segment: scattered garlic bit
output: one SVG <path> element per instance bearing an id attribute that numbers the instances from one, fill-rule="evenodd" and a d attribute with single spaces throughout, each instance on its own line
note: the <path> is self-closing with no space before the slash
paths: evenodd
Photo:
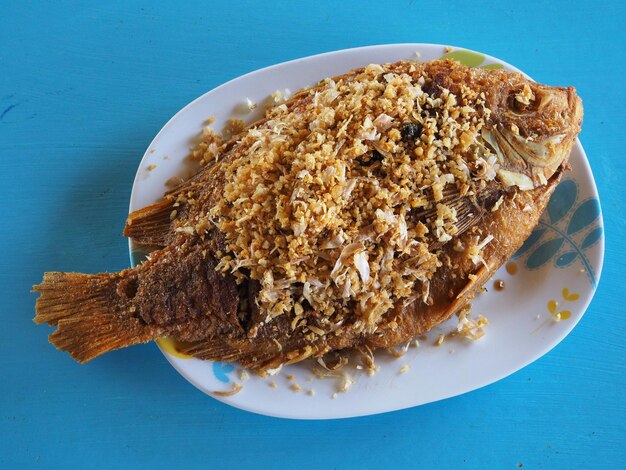
<path id="1" fill-rule="evenodd" d="M 225 397 L 232 396 L 238 393 L 243 389 L 242 385 L 236 382 L 233 382 L 232 390 L 226 391 L 216 391 L 210 392 L 213 394 L 219 396 Z"/>
<path id="2" fill-rule="evenodd" d="M 337 387 L 337 391 L 341 393 L 346 393 L 355 382 L 355 379 L 351 375 L 344 371 L 331 371 L 319 368 L 312 368 L 312 373 L 319 378 L 324 379 L 338 379 Z"/>
<path id="3" fill-rule="evenodd" d="M 274 376 L 278 374 L 281 370 L 283 366 L 282 367 L 282 364 L 277 367 L 273 369 L 267 369 L 265 372 L 266 375 L 270 376 Z"/>
<path id="4" fill-rule="evenodd" d="M 379 366 L 375 366 L 372 368 L 370 368 L 366 370 L 368 375 L 370 377 L 376 374 L 380 369 L 380 367 Z"/>
<path id="5" fill-rule="evenodd" d="M 257 106 L 257 104 L 256 103 L 251 101 L 250 98 L 247 97 L 246 99 L 246 103 L 249 110 L 254 110 Z"/>
<path id="6" fill-rule="evenodd" d="M 338 395 L 337 391 L 336 393 L 335 391 L 332 395 L 332 399 L 336 399 Z"/>
<path id="7" fill-rule="evenodd" d="M 271 96 L 276 106 L 266 111 L 266 119 L 256 127 L 236 129 L 242 152 L 222 165 L 226 186 L 207 216 L 225 236 L 228 249 L 219 257 L 218 270 L 231 273 L 240 281 L 249 278 L 260 282 L 259 309 L 268 324 L 279 315 L 296 312 L 292 330 L 301 330 L 310 341 L 343 331 L 343 318 L 356 314 L 357 318 L 349 327 L 356 333 L 375 333 L 389 310 L 398 302 L 429 302 L 429 280 L 441 265 L 441 244 L 453 239 L 458 229 L 456 209 L 443 197 L 453 191 L 475 195 L 494 171 L 496 158 L 477 138 L 490 116 L 484 96 L 465 86 L 456 95 L 442 87 L 430 88 L 416 63 L 409 73 L 395 64 L 366 66 L 356 79 L 327 79 L 304 92 L 297 113 L 282 101 L 285 95 L 281 91 Z M 464 160 L 473 165 L 477 157 L 485 161 L 484 179 L 473 178 Z M 412 215 L 429 210 L 434 215 L 415 224 Z M 205 144 L 199 155 L 218 155 Z M 304 298 L 312 308 L 300 309 Z M 383 178 L 377 173 L 384 167 L 387 175 Z"/>
<path id="8" fill-rule="evenodd" d="M 222 134 L 228 138 L 232 137 L 241 133 L 246 129 L 246 123 L 242 119 L 232 118 L 227 120 L 226 124 L 222 130 Z"/>
<path id="9" fill-rule="evenodd" d="M 151 164 L 147 166 L 147 171 L 150 171 L 154 170 L 157 166 L 156 164 Z"/>
<path id="10" fill-rule="evenodd" d="M 479 315 L 477 319 L 468 318 L 469 309 L 464 309 L 459 316 L 459 321 L 457 327 L 457 333 L 471 340 L 479 340 L 485 333 L 483 327 L 489 323 L 485 316 Z"/>
<path id="11" fill-rule="evenodd" d="M 555 321 L 557 322 L 561 321 L 561 313 L 559 312 L 553 315 L 554 322 Z"/>
<path id="12" fill-rule="evenodd" d="M 369 376 L 373 376 L 377 369 L 375 362 L 375 358 L 372 350 L 368 346 L 364 346 L 358 349 L 360 356 L 362 366 L 367 372 Z"/>
<path id="13" fill-rule="evenodd" d="M 343 393 L 347 392 L 355 382 L 354 378 L 350 375 L 347 373 L 343 373 L 343 378 L 339 386 L 339 391 Z"/>
<path id="14" fill-rule="evenodd" d="M 205 126 L 209 126 L 216 122 L 216 118 L 214 116 L 210 116 L 205 122 Z"/>
<path id="15" fill-rule="evenodd" d="M 409 371 L 410 370 L 410 366 L 408 364 L 403 366 L 400 369 L 400 373 L 403 374 Z"/>
<path id="16" fill-rule="evenodd" d="M 249 374 L 245 369 L 241 369 L 238 374 L 240 380 L 245 381 L 249 379 Z"/>
<path id="17" fill-rule="evenodd" d="M 525 84 L 523 88 L 520 92 L 515 95 L 515 100 L 522 104 L 527 105 L 529 105 L 532 100 L 534 100 L 534 95 L 529 85 Z"/>
<path id="18" fill-rule="evenodd" d="M 445 336 L 444 334 L 441 334 L 435 342 L 435 345 L 438 346 L 439 346 L 444 342 Z"/>
<path id="19" fill-rule="evenodd" d="M 286 376 L 287 380 L 291 381 L 295 380 L 295 376 L 293 375 L 288 375 Z"/>
<path id="20" fill-rule="evenodd" d="M 339 370 L 345 366 L 348 362 L 348 357 L 339 353 L 333 352 L 324 356 L 317 358 L 317 363 L 321 366 L 326 370 L 331 371 L 335 371 Z"/>
<path id="21" fill-rule="evenodd" d="M 307 391 L 307 395 L 312 396 L 316 395 L 315 394 L 315 390 L 314 389 L 310 389 Z"/>
<path id="22" fill-rule="evenodd" d="M 294 391 L 297 392 L 303 391 L 300 385 L 296 383 L 293 383 L 290 388 Z"/>
<path id="23" fill-rule="evenodd" d="M 418 339 L 414 339 L 411 343 L 412 346 L 416 348 L 419 348 L 420 346 L 419 340 Z"/>
<path id="24" fill-rule="evenodd" d="M 482 249 L 495 238 L 491 235 L 488 235 L 480 242 L 470 248 L 468 254 L 473 263 L 476 264 L 482 263 L 485 267 L 487 266 L 482 256 Z"/>
<path id="25" fill-rule="evenodd" d="M 386 349 L 387 352 L 396 358 L 399 358 L 404 356 L 408 350 L 409 346 L 410 346 L 411 342 L 407 342 L 397 348 L 395 347 Z"/>
<path id="26" fill-rule="evenodd" d="M 199 161 L 202 166 L 208 163 L 213 162 L 218 158 L 221 152 L 224 141 L 222 137 L 209 125 L 216 120 L 214 118 L 210 118 L 203 130 L 201 142 L 191 151 L 190 158 L 193 160 Z"/>
<path id="27" fill-rule="evenodd" d="M 285 102 L 291 95 L 291 90 L 285 87 L 284 91 L 277 90 L 271 95 L 269 100 L 271 105 L 272 104 L 280 104 Z"/>
<path id="28" fill-rule="evenodd" d="M 494 212 L 498 210 L 504 200 L 504 196 L 500 196 L 500 198 L 499 198 L 491 209 L 491 212 Z"/>
<path id="29" fill-rule="evenodd" d="M 273 381 L 269 383 L 269 386 L 272 388 L 277 388 L 278 386 L 279 385 L 275 382 Z"/>

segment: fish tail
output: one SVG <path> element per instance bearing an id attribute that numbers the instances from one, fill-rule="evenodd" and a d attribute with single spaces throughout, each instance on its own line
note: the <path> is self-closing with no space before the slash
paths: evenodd
<path id="1" fill-rule="evenodd" d="M 58 328 L 49 337 L 49 341 L 59 349 L 67 352 L 78 362 L 83 363 L 112 350 L 151 340 L 159 336 L 158 328 L 150 327 L 132 314 L 118 293 L 118 287 L 125 276 L 121 273 L 92 275 L 76 273 L 49 272 L 44 274 L 44 278 L 41 284 L 34 286 L 33 290 L 41 294 L 36 303 L 36 315 L 33 321 L 38 324 L 47 323 Z"/>
<path id="2" fill-rule="evenodd" d="M 174 208 L 175 199 L 171 198 L 167 198 L 162 201 L 133 212 L 128 216 L 124 230 L 124 235 L 131 238 L 138 243 L 150 245 L 159 245 L 163 246 L 168 244 L 168 240 L 171 234 L 171 229 L 172 215 Z"/>

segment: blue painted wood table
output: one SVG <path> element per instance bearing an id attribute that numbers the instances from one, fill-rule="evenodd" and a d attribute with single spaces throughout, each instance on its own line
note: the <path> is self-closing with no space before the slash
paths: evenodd
<path id="1" fill-rule="evenodd" d="M 626 343 L 623 328 L 625 294 L 626 226 L 624 215 L 625 157 L 624 24 L 624 1 L 588 2 L 474 2 L 450 1 L 440 5 L 423 1 L 363 2 L 191 2 L 39 2 L 6 0 L 0 3 L 0 175 L 4 205 L 1 232 L 0 280 L 2 316 L 0 399 L 0 467 L 5 468 L 104 468 L 155 467 L 258 468 L 520 468 L 623 468 L 626 457 Z M 449 400 L 390 414 L 337 421 L 301 422 L 262 417 L 227 407 L 200 393 L 178 376 L 152 343 L 116 352 L 81 367 L 46 343 L 49 329 L 32 324 L 35 296 L 29 290 L 45 270 L 113 271 L 128 267 L 127 242 L 120 236 L 136 167 L 147 145 L 166 120 L 190 100 L 231 78 L 266 65 L 321 52 L 371 43 L 430 42 L 457 45 L 489 53 L 516 65 L 541 82 L 575 85 L 585 102 L 585 121 L 581 136 L 598 183 L 605 219 L 607 246 L 604 273 L 595 298 L 581 323 L 555 350 L 532 365 L 492 386 Z"/>

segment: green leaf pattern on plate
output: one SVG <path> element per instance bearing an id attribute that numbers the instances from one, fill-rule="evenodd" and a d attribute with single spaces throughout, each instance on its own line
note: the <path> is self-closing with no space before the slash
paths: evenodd
<path id="1" fill-rule="evenodd" d="M 562 181 L 551 197 L 545 213 L 539 223 L 538 227 L 533 231 L 524 244 L 513 257 L 519 257 L 529 253 L 524 265 L 529 269 L 538 269 L 553 260 L 556 268 L 566 268 L 579 259 L 593 287 L 597 286 L 597 278 L 593 268 L 585 255 L 585 251 L 592 247 L 602 238 L 603 228 L 598 222 L 601 213 L 599 202 L 595 197 L 582 201 L 577 206 L 578 189 L 574 180 L 569 179 Z M 580 232 L 584 233 L 580 242 L 574 236 Z"/>
<path id="2" fill-rule="evenodd" d="M 440 59 L 449 59 L 454 60 L 462 64 L 466 65 L 470 67 L 479 67 L 491 70 L 502 69 L 503 65 L 498 63 L 494 63 L 482 65 L 486 59 L 484 55 L 472 51 L 464 50 L 454 50 L 443 55 Z"/>

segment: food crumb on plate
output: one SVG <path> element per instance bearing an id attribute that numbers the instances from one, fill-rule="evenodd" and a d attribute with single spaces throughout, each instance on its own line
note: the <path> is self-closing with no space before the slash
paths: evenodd
<path id="1" fill-rule="evenodd" d="M 290 388 L 295 392 L 299 392 L 302 391 L 302 387 L 299 384 L 295 383 L 293 384 L 292 384 Z"/>
<path id="2" fill-rule="evenodd" d="M 287 375 L 286 378 L 287 380 L 291 381 L 295 380 L 295 376 L 293 375 Z"/>
<path id="3" fill-rule="evenodd" d="M 443 343 L 445 338 L 445 334 L 441 334 L 435 342 L 435 346 L 439 346 Z"/>
<path id="4" fill-rule="evenodd" d="M 223 391 L 214 391 L 212 392 L 213 394 L 218 396 L 227 397 L 232 396 L 238 393 L 243 389 L 242 385 L 236 382 L 233 382 L 232 388 L 231 390 Z"/>
<path id="5" fill-rule="evenodd" d="M 273 382 L 269 382 L 269 386 L 272 388 L 277 388 L 278 386 L 278 384 L 276 382 L 272 381 Z"/>
<path id="6" fill-rule="evenodd" d="M 250 98 L 246 97 L 246 103 L 249 110 L 253 110 L 257 107 L 257 103 L 253 102 Z"/>
<path id="7" fill-rule="evenodd" d="M 239 372 L 239 379 L 243 381 L 245 381 L 249 379 L 249 374 L 245 369 L 241 369 Z"/>
<path id="8" fill-rule="evenodd" d="M 400 368 L 400 373 L 403 374 L 409 371 L 410 369 L 410 367 L 407 363 Z"/>
<path id="9" fill-rule="evenodd" d="M 147 166 L 147 171 L 150 171 L 154 170 L 157 166 L 156 164 L 151 164 Z"/>
<path id="10" fill-rule="evenodd" d="M 307 390 L 307 395 L 312 396 L 316 395 L 315 394 L 315 390 L 314 389 L 311 389 Z"/>

